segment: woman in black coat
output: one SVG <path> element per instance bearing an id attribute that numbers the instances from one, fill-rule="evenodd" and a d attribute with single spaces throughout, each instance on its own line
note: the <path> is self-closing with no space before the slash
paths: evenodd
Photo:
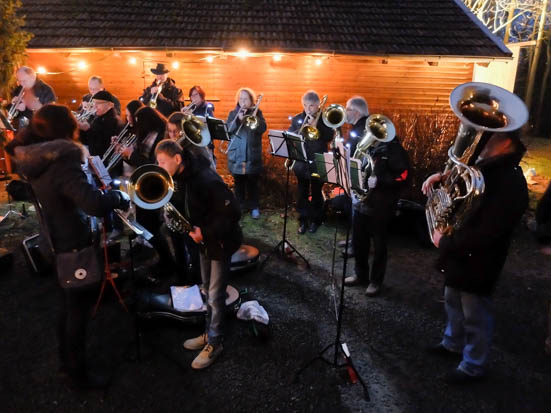
<path id="1" fill-rule="evenodd" d="M 76 120 L 66 106 L 50 104 L 41 108 L 33 117 L 30 127 L 14 140 L 7 149 L 13 157 L 17 172 L 28 181 L 42 210 L 41 237 L 43 243 L 47 241 L 46 230 L 49 234 L 56 254 L 84 248 L 93 244 L 91 228 L 88 215 L 103 216 L 116 208 L 128 208 L 128 203 L 118 191 L 103 193 L 88 183 L 86 176 L 82 169 L 84 154 L 83 148 L 75 141 L 77 129 Z M 101 384 L 87 374 L 85 350 L 86 327 L 90 311 L 99 291 L 97 286 L 85 291 L 60 290 L 62 298 L 61 305 L 62 309 L 58 329 L 61 370 L 69 375 L 77 386 L 87 387 Z M 43 250 L 48 251 L 49 247 L 43 246 Z"/>

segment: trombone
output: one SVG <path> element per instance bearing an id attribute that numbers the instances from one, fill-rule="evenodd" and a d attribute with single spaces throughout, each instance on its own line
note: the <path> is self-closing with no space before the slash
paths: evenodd
<path id="1" fill-rule="evenodd" d="M 244 116 L 244 117 L 236 132 L 232 133 L 232 135 L 238 135 L 243 125 L 251 130 L 257 129 L 259 125 L 259 121 L 257 115 L 258 110 L 262 99 L 264 94 L 260 94 L 257 99 L 257 101 L 252 114 Z M 241 112 L 246 113 L 250 108 L 248 109 L 240 109 L 235 116 L 231 123 L 231 124 L 235 124 L 238 117 Z M 233 141 L 231 138 L 226 150 L 221 150 L 222 153 L 227 154 L 229 151 Z"/>
<path id="2" fill-rule="evenodd" d="M 319 131 L 316 127 L 323 110 L 328 98 L 328 95 L 324 95 L 321 101 L 318 109 L 312 122 L 308 125 L 307 119 L 312 119 L 312 115 L 306 115 L 304 120 L 298 132 L 298 134 L 302 136 L 304 140 L 318 140 L 320 135 Z"/>

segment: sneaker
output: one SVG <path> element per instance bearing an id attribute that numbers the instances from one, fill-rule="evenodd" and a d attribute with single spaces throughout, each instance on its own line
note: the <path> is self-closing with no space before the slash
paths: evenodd
<path id="1" fill-rule="evenodd" d="M 213 345 L 211 344 L 206 344 L 202 350 L 199 354 L 193 361 L 191 365 L 192 369 L 202 369 L 207 367 L 211 365 L 221 353 L 223 349 L 222 344 Z"/>
<path id="2" fill-rule="evenodd" d="M 462 385 L 480 381 L 484 379 L 484 376 L 473 376 L 468 374 L 463 371 L 458 369 L 454 369 L 449 373 L 445 376 L 444 381 L 449 385 Z"/>
<path id="3" fill-rule="evenodd" d="M 251 211 L 251 217 L 254 219 L 259 219 L 260 213 L 259 209 L 257 208 L 256 208 Z"/>
<path id="4" fill-rule="evenodd" d="M 346 277 L 344 281 L 345 285 L 350 286 L 360 285 L 361 281 L 357 275 L 354 275 Z"/>
<path id="5" fill-rule="evenodd" d="M 365 292 L 366 295 L 372 297 L 377 295 L 380 293 L 381 287 L 380 285 L 372 283 L 370 283 L 367 288 Z"/>
<path id="6" fill-rule="evenodd" d="M 185 349 L 190 350 L 200 350 L 204 348 L 208 341 L 208 338 L 207 333 L 203 333 L 203 334 L 197 337 L 190 339 L 184 341 L 183 345 Z"/>

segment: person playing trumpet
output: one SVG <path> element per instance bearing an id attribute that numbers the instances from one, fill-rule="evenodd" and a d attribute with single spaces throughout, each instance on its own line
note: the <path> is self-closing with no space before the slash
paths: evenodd
<path id="1" fill-rule="evenodd" d="M 163 116 L 167 117 L 174 112 L 179 110 L 180 106 L 180 101 L 182 93 L 181 89 L 177 88 L 174 80 L 168 77 L 169 70 L 162 63 L 158 63 L 155 68 L 150 69 L 155 76 L 155 79 L 153 83 L 145 89 L 143 94 L 140 98 L 144 105 L 153 107 L 159 111 Z"/>
<path id="2" fill-rule="evenodd" d="M 258 219 L 260 215 L 259 206 L 259 194 L 258 183 L 260 174 L 262 170 L 262 135 L 267 129 L 266 123 L 261 110 L 254 106 L 257 101 L 256 94 L 252 89 L 243 87 L 236 92 L 236 107 L 229 113 L 227 121 L 228 131 L 232 137 L 227 153 L 228 169 L 235 179 L 235 194 L 243 209 L 249 206 L 251 210 L 252 219 Z M 249 127 L 247 123 L 247 116 L 251 115 L 256 111 L 257 124 L 254 129 Z M 246 202 L 246 191 L 248 198 L 248 206 Z"/>
<path id="3" fill-rule="evenodd" d="M 293 117 L 289 131 L 298 133 L 306 126 L 313 126 L 319 131 L 319 138 L 315 140 L 305 139 L 305 146 L 307 157 L 309 162 L 295 162 L 293 169 L 298 181 L 298 189 L 297 208 L 299 215 L 299 220 L 298 233 L 303 234 L 308 230 L 312 233 L 316 232 L 323 219 L 323 201 L 322 190 L 323 182 L 317 177 L 312 176 L 312 173 L 316 171 L 314 162 L 316 153 L 323 153 L 327 151 L 328 144 L 333 138 L 333 130 L 324 124 L 321 115 L 317 116 L 320 110 L 320 99 L 317 93 L 313 90 L 309 90 L 302 97 L 303 112 L 298 114 Z"/>

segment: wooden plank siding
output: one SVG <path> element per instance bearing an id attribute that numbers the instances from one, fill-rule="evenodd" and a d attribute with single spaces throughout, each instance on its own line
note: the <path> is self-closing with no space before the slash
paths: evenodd
<path id="1" fill-rule="evenodd" d="M 247 86 L 264 95 L 261 107 L 270 129 L 286 129 L 289 124 L 288 117 L 302 110 L 300 97 L 307 89 L 315 89 L 320 95 L 329 94 L 328 102 L 344 104 L 349 97 L 359 94 L 367 99 L 371 113 L 380 113 L 391 115 L 401 112 L 431 113 L 435 111 L 449 112 L 448 99 L 452 89 L 462 83 L 471 81 L 473 74 L 473 63 L 465 59 L 461 61 L 440 60 L 437 65 L 431 65 L 420 59 L 363 57 L 359 56 L 323 56 L 320 66 L 314 62 L 320 57 L 309 54 L 285 54 L 280 62 L 274 61 L 270 54 L 258 54 L 244 59 L 230 55 L 218 55 L 211 64 L 204 60 L 205 53 L 152 51 L 62 50 L 28 50 L 28 65 L 35 68 L 42 65 L 50 73 L 41 77 L 55 89 L 60 102 L 76 108 L 81 97 L 87 92 L 87 80 L 90 75 L 102 75 L 107 89 L 119 97 L 123 106 L 130 100 L 140 96 L 144 87 L 152 82 L 153 76 L 149 70 L 158 62 L 171 63 L 177 60 L 180 65 L 178 69 L 171 69 L 170 75 L 183 90 L 186 97 L 190 87 L 195 84 L 201 85 L 216 108 L 215 115 L 224 119 L 235 104 L 235 91 L 242 86 Z M 226 168 L 224 156 L 219 153 L 219 173 L 226 174 Z M 266 136 L 264 142 L 266 160 L 269 164 L 269 142 Z M 86 69 L 78 69 L 79 61 L 86 61 Z M 133 56 L 137 59 L 137 65 L 130 64 L 128 59 Z M 408 133 L 404 128 L 401 134 Z"/>

